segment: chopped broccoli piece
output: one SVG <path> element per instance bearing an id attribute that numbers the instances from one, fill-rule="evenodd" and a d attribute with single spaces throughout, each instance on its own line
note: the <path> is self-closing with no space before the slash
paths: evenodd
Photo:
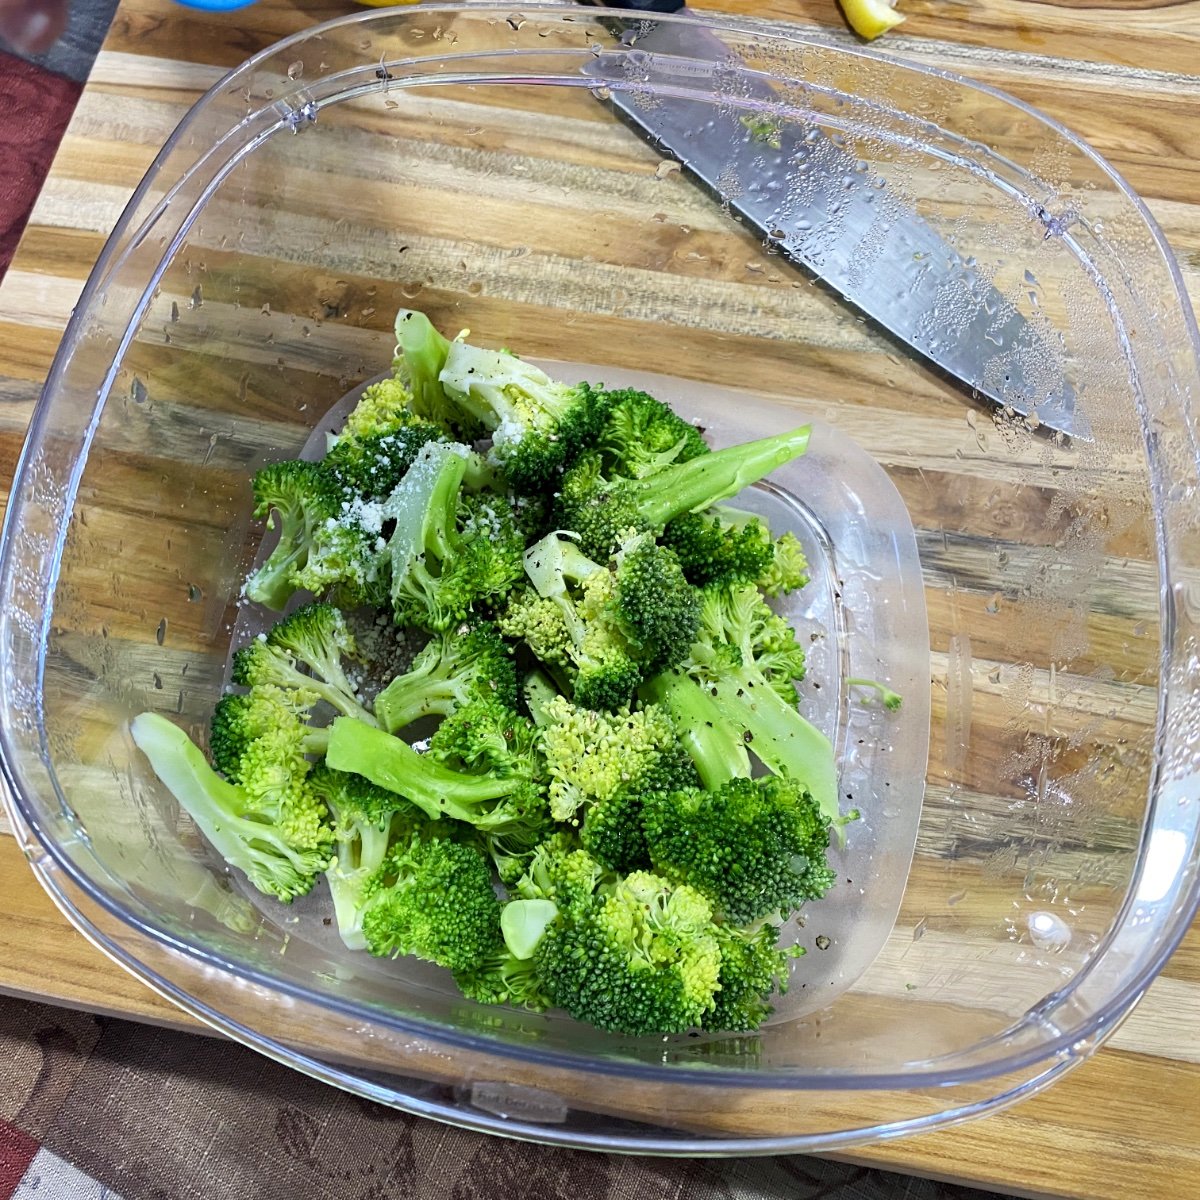
<path id="1" fill-rule="evenodd" d="M 366 887 L 383 865 L 393 841 L 407 840 L 430 825 L 428 818 L 408 801 L 358 775 L 334 770 L 323 763 L 313 768 L 308 785 L 329 811 L 333 825 L 334 859 L 326 872 L 339 933 L 346 945 L 353 949 L 364 949 L 367 945 L 362 929 Z"/>
<path id="2" fill-rule="evenodd" d="M 721 965 L 714 1007 L 702 1017 L 702 1027 L 712 1031 L 735 1032 L 757 1029 L 774 1010 L 768 999 L 777 987 L 780 994 L 786 993 L 788 981 L 788 961 L 804 954 L 803 947 L 778 948 L 779 930 L 775 925 L 765 924 L 756 929 L 746 930 L 727 925 L 716 926 L 716 934 L 721 953 Z"/>
<path id="3" fill-rule="evenodd" d="M 268 530 L 279 528 L 279 540 L 268 557 L 248 578 L 243 592 L 250 600 L 280 611 L 297 587 L 293 573 L 304 568 L 317 531 L 337 514 L 337 493 L 330 476 L 317 464 L 295 460 L 285 460 L 261 468 L 253 478 L 254 517 L 266 520 Z"/>
<path id="4" fill-rule="evenodd" d="M 567 668 L 575 701 L 586 707 L 613 710 L 628 704 L 641 679 L 682 659 L 699 624 L 699 595 L 685 580 L 672 553 L 660 547 L 649 536 L 633 534 L 619 545 L 611 571 L 583 555 L 570 539 L 552 533 L 526 550 L 523 564 L 536 592 L 518 591 L 498 621 L 506 635 L 521 638 L 546 666 Z"/>
<path id="5" fill-rule="evenodd" d="M 460 526 L 460 495 L 469 450 L 455 443 L 432 443 L 425 446 L 402 481 L 383 504 L 383 520 L 395 523 L 380 557 L 388 563 L 392 604 L 397 622 L 440 632 L 465 619 L 478 607 L 501 599 L 521 576 L 522 539 L 500 506 L 490 515 L 495 525 L 486 536 L 480 531 L 466 532 Z"/>
<path id="6" fill-rule="evenodd" d="M 408 672 L 393 679 L 376 697 L 374 711 L 379 722 L 389 733 L 394 733 L 422 717 L 434 715 L 447 717 L 458 708 L 475 700 L 495 700 L 507 708 L 515 708 L 517 701 L 517 680 L 511 652 L 492 624 L 481 623 L 473 626 L 463 626 L 435 635 L 417 656 Z"/>
<path id="7" fill-rule="evenodd" d="M 510 829 L 540 818 L 544 805 L 539 787 L 521 774 L 469 774 L 451 769 L 420 753 L 399 738 L 352 718 L 338 717 L 330 728 L 326 762 L 333 768 L 362 775 L 374 783 L 408 799 L 434 820 L 443 817 L 494 831 Z"/>
<path id="8" fill-rule="evenodd" d="M 406 385 L 411 397 L 410 408 L 418 418 L 446 428 L 451 426 L 451 410 L 439 378 L 453 344 L 439 333 L 424 313 L 403 309 L 398 312 L 395 324 L 395 333 L 400 357 L 396 366 L 396 374 Z"/>
<path id="9" fill-rule="evenodd" d="M 755 780 L 734 778 L 712 792 L 698 789 L 651 793 L 644 798 L 642 822 L 653 868 L 670 880 L 688 884 L 703 894 L 726 921 L 742 926 L 774 914 L 787 914 L 809 901 L 821 898 L 833 884 L 836 876 L 826 861 L 831 826 L 802 784 L 790 779 L 770 776 Z"/>
<path id="10" fill-rule="evenodd" d="M 333 446 L 321 464 L 329 474 L 338 496 L 345 503 L 359 497 L 367 500 L 384 498 L 393 491 L 413 464 L 422 448 L 429 443 L 444 440 L 441 429 L 427 422 L 414 421 L 396 428 L 352 439 L 344 437 Z"/>
<path id="11" fill-rule="evenodd" d="M 274 766 L 242 756 L 241 783 L 222 780 L 184 731 L 158 713 L 142 713 L 131 722 L 132 739 L 149 761 L 156 775 L 193 819 L 204 836 L 229 865 L 243 872 L 255 888 L 286 903 L 310 891 L 316 879 L 329 863 L 332 841 L 323 805 L 306 783 L 303 771 L 287 760 Z"/>
<path id="12" fill-rule="evenodd" d="M 722 586 L 756 583 L 765 594 L 773 598 L 803 587 L 808 581 L 807 560 L 800 542 L 790 531 L 773 541 L 768 527 L 759 516 L 721 505 L 704 512 L 687 513 L 669 522 L 664 531 L 663 542 L 675 550 L 688 581 L 699 587 Z"/>
<path id="13" fill-rule="evenodd" d="M 537 1012 L 543 1012 L 550 1004 L 532 959 L 519 959 L 505 946 L 500 946 L 473 968 L 455 973 L 455 982 L 466 998 L 487 1004 L 509 1004 Z"/>
<path id="14" fill-rule="evenodd" d="M 512 487 L 520 493 L 537 494 L 552 491 L 557 485 L 563 469 L 579 449 L 597 435 L 607 409 L 606 395 L 585 384 L 572 386 L 553 380 L 543 371 L 513 355 L 456 342 L 450 346 L 439 378 L 458 420 L 476 424 L 492 434 L 492 457 Z"/>
<path id="15" fill-rule="evenodd" d="M 605 419 L 592 445 L 600 452 L 604 472 L 608 475 L 641 478 L 653 474 L 674 463 L 682 463 L 708 453 L 709 449 L 696 427 L 677 415 L 667 404 L 636 388 L 604 392 Z"/>
<path id="16" fill-rule="evenodd" d="M 671 684 L 671 711 L 683 729 L 706 717 L 715 704 L 726 725 L 741 737 L 751 752 L 771 770 L 803 783 L 831 822 L 838 819 L 838 775 L 833 749 L 827 737 L 801 715 L 796 708 L 793 681 L 803 665 L 803 654 L 784 621 L 768 609 L 756 587 L 707 590 L 702 607 L 700 631 L 681 670 L 692 680 L 697 698 L 689 702 L 684 684 Z"/>
<path id="17" fill-rule="evenodd" d="M 488 862 L 477 848 L 443 837 L 428 838 L 416 833 L 406 842 L 397 843 L 365 888 L 365 906 L 360 927 L 368 950 L 378 956 L 412 955 L 461 973 L 479 970 L 500 948 L 500 903 L 493 888 Z"/>
<path id="18" fill-rule="evenodd" d="M 794 431 L 727 448 L 673 464 L 641 479 L 605 478 L 600 454 L 585 452 L 563 476 L 558 503 L 557 522 L 561 528 L 571 530 L 579 536 L 581 550 L 592 559 L 604 559 L 632 529 L 660 534 L 668 522 L 686 513 L 698 511 L 734 495 L 806 451 L 811 429 L 806 426 Z"/>
<path id="19" fill-rule="evenodd" d="M 647 872 L 635 872 L 622 879 L 604 882 L 588 900 L 564 912 L 546 930 L 538 944 L 533 961 L 550 1003 L 601 1029 L 633 1035 L 682 1032 L 697 1025 L 714 1009 L 721 962 L 720 945 L 710 908 L 700 894 L 685 886 L 672 887 L 667 881 Z"/>

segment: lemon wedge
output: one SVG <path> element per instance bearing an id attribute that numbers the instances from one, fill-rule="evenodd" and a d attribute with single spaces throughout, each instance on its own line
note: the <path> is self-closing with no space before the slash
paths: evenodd
<path id="1" fill-rule="evenodd" d="M 865 39 L 872 40 L 904 21 L 905 17 L 883 0 L 838 0 L 847 20 L 855 32 Z"/>

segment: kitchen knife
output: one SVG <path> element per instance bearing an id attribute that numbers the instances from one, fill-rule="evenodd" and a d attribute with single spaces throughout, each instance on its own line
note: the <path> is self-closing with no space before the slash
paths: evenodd
<path id="1" fill-rule="evenodd" d="M 925 220 L 864 172 L 862 163 L 813 124 L 772 120 L 768 110 L 756 117 L 754 105 L 779 105 L 781 98 L 766 80 L 749 73 L 736 78 L 736 104 L 658 94 L 647 98 L 646 78 L 685 86 L 693 79 L 706 91 L 719 69 L 728 79 L 731 50 L 715 33 L 702 26 L 670 18 L 693 15 L 677 0 L 631 0 L 616 5 L 607 25 L 620 35 L 621 47 L 601 52 L 587 69 L 620 115 L 712 192 L 756 234 L 833 287 L 844 298 L 965 386 L 1043 427 L 1086 440 L 1086 423 L 1062 370 L 1062 352 Z"/>

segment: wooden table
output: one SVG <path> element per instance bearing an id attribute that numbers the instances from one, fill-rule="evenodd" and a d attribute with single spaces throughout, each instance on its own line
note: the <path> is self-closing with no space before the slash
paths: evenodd
<path id="1" fill-rule="evenodd" d="M 909 21 L 883 44 L 888 50 L 980 78 L 1036 103 L 1093 142 L 1145 198 L 1179 256 L 1194 301 L 1200 301 L 1200 63 L 1200 0 L 1157 5 L 1138 0 L 1081 6 L 1072 1 L 980 0 L 970 3 L 903 0 Z M 10 273 L 0 289 L 0 476 L 10 478 L 29 416 L 72 305 L 125 200 L 152 159 L 155 140 L 123 131 L 120 100 L 128 96 L 155 100 L 167 134 L 177 115 L 228 68 L 280 37 L 350 10 L 345 0 L 266 0 L 231 17 L 209 16 L 159 0 L 124 0 Z M 1136 1011 L 1103 1051 L 1041 1098 L 968 1126 L 857 1151 L 856 1161 L 1031 1195 L 1151 1198 L 1200 1195 L 1200 925 L 1196 926 Z M 0 924 L 0 991 L 136 1019 L 194 1028 L 191 1020 L 103 958 L 66 924 L 23 865 L 9 830 L 0 823 L 0 872 L 7 898 Z M 726 10 L 843 30 L 833 0 L 722 0 Z"/>

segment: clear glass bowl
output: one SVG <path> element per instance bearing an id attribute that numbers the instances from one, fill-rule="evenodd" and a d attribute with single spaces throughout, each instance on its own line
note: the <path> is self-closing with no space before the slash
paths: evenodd
<path id="1" fill-rule="evenodd" d="M 585 1146 L 694 1154 L 828 1148 L 963 1119 L 1030 1093 L 1086 1057 L 1138 999 L 1197 910 L 1200 508 L 1194 406 L 1200 393 L 1195 325 L 1170 254 L 1144 208 L 1106 163 L 1040 114 L 985 87 L 809 37 L 696 19 L 738 55 L 713 74 L 682 55 L 657 60 L 653 74 L 589 9 L 470 7 L 369 11 L 289 39 L 233 72 L 193 109 L 159 155 L 101 256 L 68 329 L 31 429 L 7 515 L 0 592 L 3 760 L 13 817 L 37 872 L 76 924 L 137 975 L 213 1025 L 283 1061 L 384 1102 L 477 1128 Z M 715 413 L 724 437 L 810 418 L 888 476 L 881 513 L 911 540 L 920 575 L 917 606 L 898 600 L 899 566 L 875 562 L 836 597 L 846 637 L 885 629 L 897 606 L 923 615 L 899 661 L 922 721 L 902 739 L 877 715 L 842 749 L 885 761 L 929 764 L 898 801 L 886 771 L 856 800 L 874 834 L 918 816 L 914 854 L 862 853 L 840 893 L 849 905 L 893 870 L 898 907 L 880 899 L 798 963 L 780 1015 L 755 1036 L 634 1039 L 603 1035 L 562 1018 L 467 1004 L 432 970 L 351 957 L 310 912 L 250 903 L 133 750 L 126 723 L 144 708 L 166 711 L 199 736 L 221 686 L 243 573 L 259 548 L 247 479 L 261 463 L 299 453 L 340 398 L 391 361 L 393 312 L 403 305 L 534 357 L 671 376 L 683 407 Z M 1069 441 L 980 403 L 783 260 L 614 116 L 604 90 L 634 92 L 651 108 L 669 92 L 762 121 L 762 80 L 778 85 L 771 122 L 822 131 L 861 161 L 857 181 L 909 202 L 1056 347 L 1046 390 L 1070 383 L 1091 437 Z M 864 506 L 856 530 L 869 543 L 881 518 Z M 936 319 L 970 319 L 969 295 Z M 833 549 L 851 554 L 854 520 Z M 727 179 L 731 199 L 756 181 Z M 805 993 L 818 978 L 834 1000 Z"/>

